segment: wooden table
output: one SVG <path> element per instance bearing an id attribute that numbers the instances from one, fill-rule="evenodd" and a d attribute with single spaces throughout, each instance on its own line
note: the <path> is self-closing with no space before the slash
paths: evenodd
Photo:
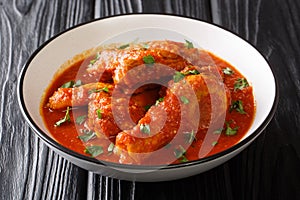
<path id="1" fill-rule="evenodd" d="M 158 199 L 238 199 L 300 199 L 300 193 L 300 42 L 300 1 L 296 0 L 94 0 L 82 0 L 66 1 L 54 0 L 48 1 L 38 0 L 34 1 L 26 0 L 20 1 L 0 0 L 0 77 L 1 85 L 0 94 L 0 200 L 17 199 Z M 16 91 L 18 73 L 31 54 L 45 41 L 56 34 L 77 24 L 97 18 L 126 13 L 168 13 L 196 18 L 217 24 L 236 33 L 254 45 L 266 58 L 269 62 L 279 83 L 280 99 L 278 109 L 273 120 L 259 138 L 240 154 L 224 164 L 204 173 L 191 177 L 175 181 L 154 183 L 142 183 L 117 180 L 88 172 L 72 164 L 59 156 L 47 147 L 35 135 L 25 122 L 18 107 Z"/>

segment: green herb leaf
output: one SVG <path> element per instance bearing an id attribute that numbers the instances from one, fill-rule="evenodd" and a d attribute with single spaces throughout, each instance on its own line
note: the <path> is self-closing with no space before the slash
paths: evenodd
<path id="1" fill-rule="evenodd" d="M 226 127 L 225 134 L 228 136 L 236 135 L 238 130 L 238 127 L 232 128 L 230 126 L 230 122 L 226 122 Z"/>
<path id="2" fill-rule="evenodd" d="M 241 90 L 249 86 L 249 84 L 245 78 L 240 78 L 238 79 L 237 79 L 234 85 L 234 91 L 239 90 Z"/>
<path id="3" fill-rule="evenodd" d="M 130 44 L 128 43 L 123 45 L 122 45 L 117 49 L 124 49 L 130 46 Z"/>
<path id="4" fill-rule="evenodd" d="M 88 91 L 88 93 L 89 95 L 93 93 L 98 93 L 103 91 L 108 93 L 109 91 L 108 87 L 104 87 L 100 89 L 97 89 L 95 88 Z"/>
<path id="5" fill-rule="evenodd" d="M 96 157 L 102 154 L 103 153 L 103 149 L 102 146 L 89 146 L 83 151 L 88 154 L 89 154 L 93 157 Z"/>
<path id="6" fill-rule="evenodd" d="M 85 115 L 81 115 L 83 116 L 78 116 L 75 121 L 76 123 L 76 124 L 80 125 L 83 124 L 86 119 L 87 116 Z"/>
<path id="7" fill-rule="evenodd" d="M 183 155 L 182 155 L 181 159 L 179 161 L 182 163 L 190 161 L 185 157 L 187 156 Z"/>
<path id="8" fill-rule="evenodd" d="M 102 87 L 102 91 L 107 92 L 108 94 L 109 90 L 108 87 L 104 87 L 103 89 Z"/>
<path id="9" fill-rule="evenodd" d="M 227 75 L 231 75 L 235 73 L 234 72 L 231 68 L 227 67 L 223 69 L 222 68 L 223 73 Z"/>
<path id="10" fill-rule="evenodd" d="M 102 117 L 102 110 L 101 109 L 97 109 L 96 111 L 98 119 L 101 119 Z"/>
<path id="11" fill-rule="evenodd" d="M 82 81 L 81 80 L 77 80 L 75 83 L 72 79 L 72 81 L 67 82 L 62 85 L 61 88 L 70 88 L 77 87 L 82 85 Z"/>
<path id="12" fill-rule="evenodd" d="M 200 74 L 199 71 L 198 71 L 195 69 L 191 70 L 187 70 L 189 71 L 183 73 L 176 71 L 174 76 L 173 74 L 173 81 L 176 83 L 182 80 L 187 75 L 195 75 Z"/>
<path id="13" fill-rule="evenodd" d="M 173 74 L 173 79 L 175 83 L 179 82 L 180 80 L 184 79 L 185 76 L 183 76 L 185 75 L 180 72 L 176 71 L 175 74 L 174 76 Z"/>
<path id="14" fill-rule="evenodd" d="M 109 145 L 107 150 L 109 151 L 107 152 L 113 152 L 114 147 L 114 143 L 110 143 L 110 145 Z"/>
<path id="15" fill-rule="evenodd" d="M 189 102 L 189 101 L 185 96 L 181 96 L 180 99 L 183 104 L 188 104 Z"/>
<path id="16" fill-rule="evenodd" d="M 192 131 L 184 134 L 185 139 L 186 143 L 191 144 L 195 139 L 196 141 L 196 134 L 193 129 Z"/>
<path id="17" fill-rule="evenodd" d="M 212 142 L 212 146 L 216 146 L 218 143 L 219 142 L 216 141 Z"/>
<path id="18" fill-rule="evenodd" d="M 78 87 L 82 85 L 82 81 L 81 80 L 77 80 L 74 84 L 73 87 Z"/>
<path id="19" fill-rule="evenodd" d="M 72 88 L 74 84 L 74 83 L 73 79 L 72 81 L 67 82 L 62 85 L 61 88 Z"/>
<path id="20" fill-rule="evenodd" d="M 100 54 L 101 53 L 97 52 L 94 58 L 95 59 L 90 60 L 90 65 L 89 66 L 93 65 L 98 59 L 99 61 L 100 55 Z"/>
<path id="21" fill-rule="evenodd" d="M 140 131 L 146 134 L 150 134 L 151 133 L 150 128 L 151 127 L 147 124 L 141 124 L 140 127 Z"/>
<path id="22" fill-rule="evenodd" d="M 155 62 L 155 60 L 153 56 L 151 55 L 147 55 L 149 56 L 144 56 L 143 59 L 144 63 L 147 64 L 154 64 Z"/>
<path id="23" fill-rule="evenodd" d="M 201 73 L 197 70 L 195 69 L 191 70 L 188 70 L 188 71 L 183 74 L 185 75 L 197 75 Z"/>
<path id="24" fill-rule="evenodd" d="M 84 142 L 86 142 L 96 137 L 96 133 L 92 131 L 89 131 L 87 132 L 83 135 L 78 136 L 78 138 Z"/>
<path id="25" fill-rule="evenodd" d="M 246 114 L 246 113 L 243 108 L 243 102 L 240 100 L 236 100 L 238 101 L 234 101 L 231 105 L 229 110 L 231 113 L 234 109 L 235 110 L 241 114 Z"/>
<path id="26" fill-rule="evenodd" d="M 177 159 L 184 155 L 186 152 L 186 151 L 180 144 L 179 147 L 174 150 L 174 154 Z"/>
<path id="27" fill-rule="evenodd" d="M 179 147 L 174 150 L 174 154 L 177 159 L 181 159 L 178 161 L 183 162 L 187 162 L 188 160 L 185 155 L 186 151 L 180 144 Z"/>
<path id="28" fill-rule="evenodd" d="M 65 118 L 63 118 L 56 122 L 54 126 L 56 126 L 57 127 L 66 122 L 70 122 L 70 116 L 69 111 L 71 110 L 68 106 L 64 117 Z"/>
<path id="29" fill-rule="evenodd" d="M 151 105 L 148 105 L 144 106 L 145 111 L 148 111 L 150 109 Z"/>
<path id="30" fill-rule="evenodd" d="M 193 48 L 194 48 L 194 47 L 193 43 L 187 40 L 184 41 L 186 42 L 185 45 L 188 49 Z"/>
<path id="31" fill-rule="evenodd" d="M 162 97 L 157 100 L 156 101 L 155 106 L 156 106 L 165 99 L 163 98 L 165 97 Z"/>

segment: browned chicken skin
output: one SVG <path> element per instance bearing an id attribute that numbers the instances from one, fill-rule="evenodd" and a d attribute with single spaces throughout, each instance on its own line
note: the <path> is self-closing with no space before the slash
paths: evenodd
<path id="1" fill-rule="evenodd" d="M 131 99 L 127 102 L 125 98 L 118 99 L 118 103 L 112 104 L 112 97 L 103 97 L 99 95 L 98 97 L 91 101 L 88 106 L 88 124 L 89 128 L 95 131 L 98 137 L 102 137 L 105 136 L 109 138 L 116 135 L 123 129 L 130 129 L 145 115 L 146 111 L 144 106 L 138 104 L 138 103 Z M 124 113 L 130 112 L 128 116 Z"/>
<path id="2" fill-rule="evenodd" d="M 187 77 L 179 82 L 175 83 L 171 81 L 163 101 L 156 106 L 152 106 L 146 114 L 133 129 L 119 133 L 116 139 L 116 151 L 122 152 L 121 163 L 132 162 L 140 163 L 150 155 L 144 153 L 153 153 L 171 142 L 175 136 L 179 138 L 183 133 L 193 131 L 198 132 L 199 129 L 206 129 L 213 125 L 213 123 L 225 116 L 226 110 L 230 100 L 229 92 L 227 90 L 220 80 L 214 76 L 198 75 L 192 75 Z M 213 107 L 216 107 L 217 113 L 212 112 Z M 182 141 L 177 141 L 175 142 L 184 145 L 183 139 Z"/>
<path id="3" fill-rule="evenodd" d="M 54 93 L 49 99 L 48 106 L 52 109 L 58 109 L 65 108 L 69 106 L 82 106 L 87 105 L 90 100 L 93 99 L 95 94 L 98 93 L 105 96 L 110 95 L 114 87 L 112 84 L 111 84 L 99 82 L 97 83 L 93 83 L 85 84 L 85 85 L 73 88 L 58 88 L 58 90 L 54 92 Z"/>
<path id="4" fill-rule="evenodd" d="M 120 163 L 141 163 L 152 153 L 172 142 L 182 144 L 182 133 L 193 132 L 197 133 L 201 130 L 208 128 L 224 117 L 227 108 L 230 102 L 230 94 L 222 81 L 222 74 L 218 68 L 209 64 L 213 64 L 209 58 L 207 60 L 199 59 L 204 52 L 194 48 L 186 48 L 183 43 L 171 42 L 164 43 L 149 42 L 149 48 L 117 50 L 102 50 L 86 71 L 92 76 L 98 77 L 101 82 L 88 84 L 73 88 L 59 88 L 49 99 L 48 106 L 52 109 L 59 109 L 71 106 L 88 106 L 88 117 L 87 124 L 90 129 L 96 132 L 98 137 L 115 137 L 115 152 L 121 155 Z M 173 80 L 176 71 L 185 77 L 177 81 Z M 157 84 L 164 86 L 159 93 L 157 90 Z M 159 98 L 160 93 L 165 97 L 156 103 L 154 102 Z M 148 111 L 144 108 L 148 105 L 152 105 Z M 151 59 L 147 61 L 146 57 Z M 103 82 L 110 82 L 114 84 Z"/>

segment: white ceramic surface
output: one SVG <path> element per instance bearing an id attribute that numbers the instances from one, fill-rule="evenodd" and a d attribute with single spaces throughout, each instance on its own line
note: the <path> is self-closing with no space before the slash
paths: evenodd
<path id="1" fill-rule="evenodd" d="M 238 153 L 253 141 L 267 125 L 271 119 L 276 108 L 277 98 L 276 82 L 272 72 L 268 64 L 262 55 L 252 46 L 244 40 L 232 33 L 217 26 L 201 21 L 193 19 L 167 15 L 141 14 L 133 14 L 106 18 L 79 25 L 64 32 L 52 38 L 39 48 L 28 61 L 24 67 L 19 77 L 18 94 L 19 103 L 23 114 L 31 127 L 41 139 L 57 152 L 77 165 L 89 170 L 122 179 L 144 181 L 158 181 L 175 179 L 193 175 L 210 169 L 226 161 Z M 190 40 L 199 47 L 203 48 L 211 52 L 227 61 L 237 68 L 248 80 L 252 84 L 257 105 L 256 116 L 252 127 L 240 143 L 224 152 L 215 155 L 198 161 L 171 166 L 156 170 L 149 168 L 115 165 L 111 167 L 75 153 L 63 147 L 53 140 L 44 125 L 39 110 L 40 103 L 42 94 L 60 65 L 75 55 L 100 44 L 106 44 L 112 42 L 131 42 L 136 39 L 140 41 L 163 39 L 167 39 L 183 41 L 186 39 Z"/>

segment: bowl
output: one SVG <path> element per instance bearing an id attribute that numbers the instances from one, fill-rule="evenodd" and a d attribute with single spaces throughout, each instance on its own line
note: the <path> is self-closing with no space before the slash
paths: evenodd
<path id="1" fill-rule="evenodd" d="M 134 181 L 162 181 L 178 179 L 194 175 L 206 171 L 223 163 L 239 153 L 255 140 L 268 124 L 272 118 L 276 109 L 278 98 L 277 84 L 271 69 L 264 57 L 250 44 L 237 35 L 221 27 L 200 20 L 178 16 L 159 14 L 130 14 L 104 18 L 75 26 L 53 37 L 47 41 L 35 51 L 24 66 L 20 74 L 18 82 L 18 100 L 21 111 L 27 122 L 39 138 L 60 155 L 78 166 L 90 171 L 115 178 Z M 201 159 L 184 163 L 161 166 L 146 166 L 132 165 L 104 162 L 79 154 L 59 144 L 51 135 L 45 126 L 40 114 L 40 103 L 42 94 L 51 81 L 53 76 L 60 66 L 75 55 L 93 47 L 98 44 L 109 44 L 113 42 L 127 43 L 137 39 L 140 41 L 165 39 L 176 40 L 186 38 L 200 47 L 213 53 L 231 64 L 243 74 L 252 85 L 256 106 L 256 114 L 252 125 L 247 133 L 236 145 L 221 152 Z"/>

